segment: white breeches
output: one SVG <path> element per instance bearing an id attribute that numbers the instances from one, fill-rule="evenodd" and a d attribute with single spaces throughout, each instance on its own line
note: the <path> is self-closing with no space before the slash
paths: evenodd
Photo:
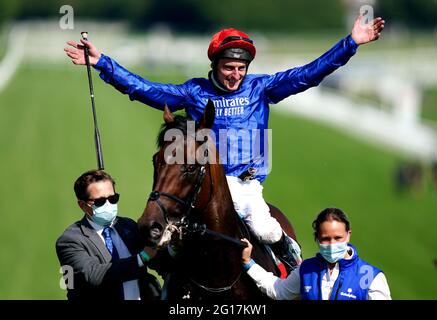
<path id="1" fill-rule="evenodd" d="M 227 181 L 233 201 L 235 209 L 242 218 L 247 224 L 251 230 L 258 238 L 261 242 L 270 244 L 279 241 L 283 233 L 281 226 L 276 219 L 271 216 L 269 208 L 263 197 L 262 191 L 263 187 L 259 181 L 254 179 L 254 180 L 243 181 L 237 177 L 227 176 Z"/>

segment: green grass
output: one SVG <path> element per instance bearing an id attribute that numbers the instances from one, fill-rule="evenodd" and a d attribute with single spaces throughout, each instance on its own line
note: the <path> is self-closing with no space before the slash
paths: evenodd
<path id="1" fill-rule="evenodd" d="M 94 148 L 91 110 L 85 69 L 68 65 L 55 67 L 26 65 L 21 68 L 9 86 L 0 95 L 0 149 L 1 163 L 0 210 L 2 217 L 0 228 L 0 299 L 65 299 L 65 292 L 59 289 L 59 267 L 54 248 L 55 241 L 68 225 L 82 217 L 81 213 L 75 202 L 72 186 L 75 179 L 84 171 L 96 167 Z M 272 113 L 271 124 L 273 131 L 273 170 L 265 184 L 265 197 L 288 214 L 295 227 L 306 257 L 312 256 L 317 249 L 312 239 L 311 222 L 319 211 L 328 206 L 338 206 L 349 214 L 353 226 L 352 242 L 357 245 L 362 257 L 385 271 L 395 299 L 436 299 L 437 271 L 433 265 L 437 250 L 435 235 L 437 198 L 435 189 L 428 184 L 419 192 L 402 196 L 395 194 L 392 182 L 392 172 L 400 157 L 381 149 L 369 146 L 329 128 L 290 116 Z M 155 149 L 154 143 L 162 117 L 161 113 L 129 99 L 103 83 L 94 71 L 95 95 L 106 170 L 117 180 L 117 190 L 121 195 L 120 214 L 137 219 L 143 211 L 152 181 L 151 157 Z M 169 76 L 166 81 L 181 81 L 181 74 L 174 80 Z"/>

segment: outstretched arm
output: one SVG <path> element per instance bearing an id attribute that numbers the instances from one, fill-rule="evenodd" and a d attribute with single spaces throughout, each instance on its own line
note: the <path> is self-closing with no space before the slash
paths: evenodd
<path id="1" fill-rule="evenodd" d="M 381 33 L 385 25 L 385 21 L 380 17 L 374 19 L 368 23 L 364 23 L 365 15 L 360 15 L 356 20 L 352 29 L 351 34 L 354 41 L 359 45 L 368 43 L 379 39 Z"/>
<path id="2" fill-rule="evenodd" d="M 89 57 L 90 65 L 100 71 L 100 77 L 106 82 L 112 85 L 118 90 L 124 94 L 128 94 L 131 100 L 137 100 L 156 108 L 163 110 L 165 103 L 174 111 L 183 108 L 187 99 L 187 94 L 184 85 L 177 85 L 153 83 L 139 76 L 132 73 L 119 65 L 109 57 L 103 54 L 89 41 L 81 39 L 80 43 L 73 41 L 67 41 L 68 47 L 64 48 L 65 53 L 71 60 L 74 65 L 85 65 L 84 46 L 87 46 L 89 50 Z"/>
<path id="3" fill-rule="evenodd" d="M 316 86 L 327 76 L 346 63 L 356 52 L 359 45 L 368 43 L 378 39 L 385 25 L 385 21 L 379 17 L 366 24 L 364 22 L 365 16 L 361 15 L 356 19 L 350 35 L 343 39 L 327 52 L 317 59 L 310 63 L 303 66 L 294 68 L 281 72 L 279 72 L 267 78 L 266 87 L 266 92 L 270 103 L 277 103 L 288 96 L 302 92 L 312 87 Z"/>

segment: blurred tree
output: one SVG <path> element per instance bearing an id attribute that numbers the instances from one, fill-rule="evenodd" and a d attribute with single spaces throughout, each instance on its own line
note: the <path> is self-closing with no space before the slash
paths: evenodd
<path id="1" fill-rule="evenodd" d="M 71 2 L 75 10 L 75 14 L 77 18 L 89 18 L 111 20 L 118 20 L 122 19 L 130 21 L 134 21 L 143 16 L 150 6 L 152 1 L 150 0 L 94 0 L 91 2 L 84 0 L 75 0 Z"/>
<path id="2" fill-rule="evenodd" d="M 18 13 L 21 5 L 21 1 L 0 1 L 0 27 L 5 23 L 16 16 Z"/>
<path id="3" fill-rule="evenodd" d="M 60 7 L 66 4 L 71 5 L 74 10 L 75 18 L 96 19 L 125 19 L 134 18 L 145 10 L 151 1 L 145 0 L 93 0 L 92 2 L 84 0 L 71 0 L 67 1 L 63 0 L 46 0 L 31 4 L 25 2 L 25 0 L 8 1 L 11 3 L 21 3 L 18 15 L 19 19 L 53 17 L 58 16 Z"/>
<path id="4" fill-rule="evenodd" d="M 133 20 L 131 20 L 136 27 L 149 27 L 158 24 L 165 24 L 177 31 L 202 32 L 208 29 L 210 23 L 210 19 L 205 8 L 207 8 L 210 2 L 195 0 L 163 0 L 150 0 L 150 4 L 147 6 L 147 10 L 143 10 L 142 13 L 137 14 Z"/>
<path id="5" fill-rule="evenodd" d="M 308 1 L 306 0 L 296 0 L 292 1 L 286 0 L 257 1 L 245 0 L 241 0 L 237 2 L 232 0 L 210 0 L 208 2 L 211 9 L 209 13 L 215 22 L 220 25 L 233 26 L 240 27 L 246 29 L 260 29 L 264 31 L 273 31 L 286 33 L 306 31 L 339 29 L 344 27 L 344 7 L 340 0 L 327 1 L 319 0 Z"/>
<path id="6" fill-rule="evenodd" d="M 15 3 L 19 6 L 15 16 L 20 19 L 35 18 L 44 18 L 52 16 L 59 14 L 59 10 L 62 5 L 66 4 L 65 1 L 53 0 L 46 0 L 35 3 L 23 0 L 17 0 L 13 1 L 3 1 L 10 3 Z"/>
<path id="7" fill-rule="evenodd" d="M 10 17 L 15 16 L 21 19 L 34 18 L 54 17 L 59 15 L 59 8 L 66 3 L 73 6 L 76 19 L 88 18 L 101 19 L 122 19 L 130 21 L 135 27 L 146 28 L 163 23 L 178 31 L 201 32 L 216 30 L 221 27 L 232 26 L 248 30 L 259 30 L 286 33 L 311 31 L 326 31 L 343 29 L 347 7 L 348 0 L 272 0 L 268 1 L 254 0 L 210 0 L 206 1 L 196 0 L 95 0 L 91 1 L 83 0 L 48 0 L 33 2 L 22 0 L 7 1 L 3 0 L 0 3 L 0 23 Z M 435 27 L 437 22 L 437 0 L 377 0 L 376 5 L 376 12 L 391 22 L 395 22 L 414 28 L 426 28 Z"/>
<path id="8" fill-rule="evenodd" d="M 378 3 L 378 12 L 391 24 L 396 23 L 414 29 L 424 29 L 435 28 L 437 25 L 437 0 L 380 0 Z"/>
<path id="9" fill-rule="evenodd" d="M 264 31 L 271 31 L 290 32 L 302 30 L 332 29 L 342 27 L 344 10 L 340 0 L 333 0 L 328 2 L 323 0 L 296 0 L 292 1 L 286 0 L 272 0 L 267 2 L 250 0 L 212 0 L 208 1 L 194 0 L 95 0 L 91 2 L 84 0 L 69 0 L 68 4 L 74 8 L 75 18 L 118 19 L 127 19 L 135 26 L 144 28 L 163 23 L 178 31 L 200 32 L 211 31 L 223 26 L 233 26 L 245 29 L 260 29 Z M 24 0 L 6 1 L 5 3 L 18 5 L 17 15 L 20 19 L 53 17 L 59 15 L 59 8 L 65 4 L 65 0 L 47 0 L 37 3 L 27 4 Z"/>

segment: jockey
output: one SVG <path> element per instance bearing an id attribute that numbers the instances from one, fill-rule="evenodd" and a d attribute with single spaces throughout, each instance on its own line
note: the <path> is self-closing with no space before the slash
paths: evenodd
<path id="1" fill-rule="evenodd" d="M 355 53 L 359 45 L 377 40 L 384 26 L 384 22 L 380 17 L 365 25 L 361 22 L 363 15 L 356 20 L 351 33 L 318 59 L 306 65 L 270 75 L 247 73 L 249 65 L 255 57 L 256 51 L 253 41 L 246 33 L 232 28 L 222 30 L 214 35 L 208 49 L 208 57 L 211 62 L 211 70 L 206 78 L 193 78 L 180 85 L 154 83 L 130 72 L 121 66 L 113 59 L 99 52 L 91 42 L 82 39 L 80 44 L 73 41 L 67 42 L 72 48 L 64 48 L 74 64 L 84 65 L 83 45 L 89 48 L 90 64 L 100 72 L 100 77 L 133 100 L 138 100 L 154 108 L 163 110 L 166 104 L 171 111 L 185 109 L 187 115 L 196 121 L 201 119 L 205 107 L 209 99 L 213 101 L 216 112 L 213 130 L 216 138 L 216 144 L 236 210 L 249 226 L 260 241 L 270 244 L 273 251 L 287 263 L 293 267 L 300 263 L 300 249 L 290 238 L 286 236 L 278 222 L 270 215 L 269 208 L 263 197 L 262 184 L 270 171 L 267 150 L 269 104 L 275 104 L 288 97 L 318 85 L 325 77 L 347 62 Z"/>

